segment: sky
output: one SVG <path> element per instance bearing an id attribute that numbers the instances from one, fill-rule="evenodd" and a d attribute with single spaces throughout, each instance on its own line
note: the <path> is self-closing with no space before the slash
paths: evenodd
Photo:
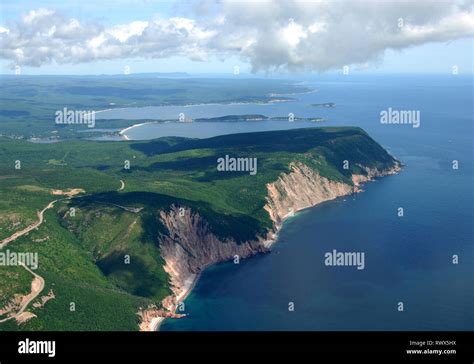
<path id="1" fill-rule="evenodd" d="M 242 1 L 223 0 L 169 1 L 136 0 L 94 1 L 21 0 L 13 1 L 0 0 L 0 73 L 13 74 L 19 70 L 24 74 L 108 74 L 162 72 L 184 72 L 192 74 L 218 74 L 251 73 L 269 75 L 341 72 L 346 68 L 352 72 L 424 74 L 428 73 L 451 74 L 454 69 L 460 74 L 473 74 L 474 34 L 474 0 L 362 1 L 319 0 L 309 1 L 288 0 L 274 1 L 264 0 Z"/>

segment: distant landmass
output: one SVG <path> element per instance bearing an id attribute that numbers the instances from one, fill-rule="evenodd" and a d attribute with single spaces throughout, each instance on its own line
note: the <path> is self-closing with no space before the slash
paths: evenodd
<path id="1" fill-rule="evenodd" d="M 158 73 L 100 76 L 14 76 L 0 75 L 3 91 L 0 95 L 2 110 L 0 114 L 0 135 L 12 138 L 36 138 L 73 139 L 83 137 L 79 132 L 89 129 L 86 125 L 59 125 L 55 123 L 55 113 L 65 107 L 74 111 L 95 111 L 97 115 L 100 111 L 124 108 L 134 108 L 152 106 L 181 106 L 206 104 L 255 103 L 266 103 L 287 102 L 295 100 L 287 96 L 271 96 L 275 94 L 295 94 L 309 91 L 308 87 L 284 80 L 198 78 L 186 77 L 185 73 Z M 97 120 L 97 128 L 121 128 L 133 125 L 130 120 Z"/>

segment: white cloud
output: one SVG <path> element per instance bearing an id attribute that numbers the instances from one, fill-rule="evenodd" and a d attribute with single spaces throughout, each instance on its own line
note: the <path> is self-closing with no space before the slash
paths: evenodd
<path id="1" fill-rule="evenodd" d="M 307 33 L 303 28 L 302 26 L 294 22 L 294 20 L 290 20 L 289 24 L 281 30 L 281 35 L 284 41 L 291 47 L 296 47 L 300 42 L 300 40 L 307 37 Z"/>
<path id="2" fill-rule="evenodd" d="M 165 19 L 158 17 L 146 21 L 140 20 L 108 27 L 98 23 L 85 23 L 70 19 L 50 9 L 38 9 L 29 11 L 21 20 L 0 28 L 0 57 L 11 61 L 12 65 L 39 66 L 50 63 L 80 63 L 101 60 L 129 58 L 163 58 L 173 56 L 182 56 L 193 60 L 204 61 L 214 55 L 219 57 L 238 56 L 249 62 L 254 70 L 286 69 L 291 70 L 315 70 L 322 71 L 341 67 L 347 64 L 363 65 L 381 58 L 387 49 L 402 49 L 431 42 L 445 42 L 474 35 L 473 0 L 441 1 L 437 0 L 405 1 L 303 1 L 295 0 L 273 1 L 239 1 L 223 0 L 215 5 L 216 11 L 210 16 L 199 16 L 195 19 L 176 17 Z M 204 0 L 205 6 L 195 7 L 201 12 L 210 7 L 210 0 Z M 403 26 L 399 27 L 400 19 L 404 20 Z"/>
<path id="3" fill-rule="evenodd" d="M 23 22 L 26 24 L 32 25 L 54 14 L 54 11 L 49 9 L 40 8 L 36 10 L 32 10 L 25 15 L 23 17 Z"/>
<path id="4" fill-rule="evenodd" d="M 133 36 L 137 36 L 141 35 L 149 23 L 146 21 L 135 21 L 128 24 L 119 25 L 107 30 L 107 34 L 108 33 L 121 42 L 126 42 L 129 38 Z M 101 34 L 102 38 L 104 36 Z M 105 36 L 104 39 L 105 41 Z"/>

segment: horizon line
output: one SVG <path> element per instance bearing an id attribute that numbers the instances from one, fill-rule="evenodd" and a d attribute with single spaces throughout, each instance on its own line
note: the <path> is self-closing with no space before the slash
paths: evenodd
<path id="1" fill-rule="evenodd" d="M 474 76 L 474 69 L 470 72 L 462 72 L 455 74 L 448 72 L 384 72 L 356 71 L 352 71 L 349 75 L 345 75 L 338 71 L 315 73 L 295 73 L 275 74 L 247 73 L 241 73 L 237 75 L 226 73 L 209 73 L 205 72 L 193 73 L 177 71 L 165 72 L 139 72 L 127 74 L 119 73 L 99 73 L 95 74 L 91 73 L 76 73 L 53 74 L 29 73 L 24 74 L 6 73 L 0 72 L 0 77 L 7 76 L 17 77 L 28 76 L 52 77 L 71 76 L 82 77 L 80 76 L 93 77 L 116 77 L 120 76 L 127 77 L 131 77 L 143 75 L 178 75 L 183 78 L 197 76 L 224 76 L 228 78 L 240 79 L 243 76 L 248 76 L 252 78 L 282 78 L 317 76 L 352 76 L 375 75 L 419 76 L 441 75 L 452 76 Z"/>

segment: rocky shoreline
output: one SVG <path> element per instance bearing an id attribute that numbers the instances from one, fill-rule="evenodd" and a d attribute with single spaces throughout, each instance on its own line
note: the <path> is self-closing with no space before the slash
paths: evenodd
<path id="1" fill-rule="evenodd" d="M 401 163 L 395 159 L 392 167 L 382 170 L 359 165 L 367 174 L 352 175 L 353 185 L 341 182 L 332 181 L 322 176 L 306 165 L 299 162 L 290 164 L 290 172 L 281 174 L 275 182 L 267 184 L 267 203 L 264 208 L 268 212 L 273 224 L 273 229 L 268 232 L 265 237 L 258 236 L 253 240 L 238 244 L 235 240 L 231 239 L 221 241 L 210 231 L 207 222 L 197 213 L 188 208 L 179 208 L 173 205 L 169 212 L 160 211 L 160 220 L 169 232 L 160 236 L 160 246 L 161 254 L 166 263 L 164 269 L 169 275 L 173 294 L 165 298 L 160 309 L 153 305 L 142 309 L 138 313 L 141 320 L 140 331 L 158 331 L 161 323 L 167 318 L 179 318 L 186 315 L 176 313 L 179 304 L 184 300 L 194 287 L 202 271 L 211 265 L 231 260 L 236 258 L 244 259 L 257 254 L 270 252 L 270 248 L 276 241 L 280 230 L 285 220 L 299 211 L 316 206 L 321 203 L 354 193 L 362 192 L 361 186 L 365 183 L 381 177 L 398 173 L 401 168 Z"/>

